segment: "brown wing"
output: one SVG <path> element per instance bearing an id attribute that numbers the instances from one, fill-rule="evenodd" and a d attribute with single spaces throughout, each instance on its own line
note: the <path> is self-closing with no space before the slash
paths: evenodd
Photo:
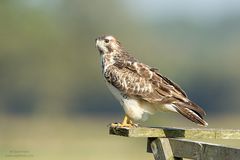
<path id="1" fill-rule="evenodd" d="M 142 63 L 137 62 L 134 58 L 130 60 L 126 59 L 118 62 L 114 65 L 109 67 L 105 73 L 105 77 L 108 81 L 110 83 L 118 89 L 124 94 L 131 96 L 138 97 L 142 99 L 151 103 L 168 104 L 175 104 L 178 110 L 180 110 L 183 108 L 187 108 L 191 110 L 201 117 L 202 117 L 206 114 L 203 109 L 188 99 L 186 93 L 176 84 L 167 78 L 163 76 L 154 69 Z"/>
<path id="2" fill-rule="evenodd" d="M 142 63 L 136 62 L 138 61 L 131 61 L 127 60 L 123 61 L 119 61 L 113 65 L 117 67 L 116 72 L 122 72 L 122 74 L 119 79 L 127 79 L 128 83 L 129 84 L 125 86 L 126 92 L 127 94 L 132 93 L 133 90 L 134 96 L 138 96 L 152 103 L 165 103 L 169 102 L 170 103 L 175 99 L 171 97 L 174 97 L 180 99 L 184 101 L 188 101 L 187 96 L 183 90 L 176 84 L 170 80 L 165 77 L 161 75 L 154 69 Z"/>
<path id="3" fill-rule="evenodd" d="M 150 70 L 154 72 L 156 73 L 154 74 L 156 74 L 164 80 L 170 85 L 174 86 L 177 91 L 182 93 L 183 96 L 187 98 L 187 94 L 184 92 L 186 91 L 184 91 L 179 87 L 181 86 L 179 86 L 175 83 L 166 77 L 162 76 L 161 74 L 157 72 L 159 70 L 155 68 L 151 68 Z"/>
<path id="4" fill-rule="evenodd" d="M 149 80 L 144 77 L 142 77 L 135 72 L 132 71 L 127 68 L 121 68 L 121 69 L 116 66 L 112 65 L 114 66 L 109 66 L 107 70 L 105 71 L 104 76 L 108 82 L 121 91 L 122 94 L 129 96 L 137 97 L 145 100 L 150 102 L 152 98 L 153 99 L 155 100 L 150 103 L 159 102 L 164 98 L 164 97 L 160 95 L 156 92 L 154 92 L 154 89 L 152 84 Z"/>

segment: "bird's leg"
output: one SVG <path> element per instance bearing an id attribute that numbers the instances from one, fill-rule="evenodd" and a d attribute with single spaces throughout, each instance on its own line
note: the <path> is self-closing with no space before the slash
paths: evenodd
<path id="1" fill-rule="evenodd" d="M 128 116 L 125 115 L 123 120 L 121 124 L 121 126 L 125 126 L 129 125 L 128 121 L 129 123 L 129 120 Z"/>
<path id="2" fill-rule="evenodd" d="M 119 127 L 133 127 L 133 126 L 129 117 L 130 116 L 125 115 L 125 116 L 122 122 Z"/>
<path id="3" fill-rule="evenodd" d="M 122 122 L 123 123 L 112 123 L 111 126 L 114 127 L 135 127 L 138 126 L 131 121 L 133 120 L 130 120 L 130 119 L 126 114 Z"/>

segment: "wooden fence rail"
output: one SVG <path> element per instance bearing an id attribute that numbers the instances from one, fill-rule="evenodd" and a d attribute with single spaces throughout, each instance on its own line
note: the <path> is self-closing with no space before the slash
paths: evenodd
<path id="1" fill-rule="evenodd" d="M 145 137 L 148 139 L 147 148 L 147 152 L 152 153 L 155 160 L 176 160 L 174 159 L 180 160 L 184 158 L 200 160 L 240 160 L 240 149 L 223 146 L 224 145 L 212 144 L 198 141 L 188 140 L 189 139 L 240 139 L 240 130 L 215 129 L 197 128 L 188 129 L 186 128 L 173 128 L 159 127 L 155 128 L 151 127 L 152 128 L 142 127 L 130 128 L 124 127 L 109 127 L 109 133 L 113 135 L 123 136 L 128 137 Z"/>

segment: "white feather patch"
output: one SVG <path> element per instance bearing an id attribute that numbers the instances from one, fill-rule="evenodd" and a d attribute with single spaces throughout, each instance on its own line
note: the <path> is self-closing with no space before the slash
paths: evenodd
<path id="1" fill-rule="evenodd" d="M 121 93 L 120 93 L 118 89 L 117 89 L 113 86 L 110 83 L 106 82 L 107 85 L 110 90 L 115 97 L 121 104 L 122 105 L 125 112 L 132 120 L 137 121 L 145 121 L 147 120 L 149 115 L 152 114 L 154 114 L 156 111 L 154 107 L 149 103 L 145 102 L 146 103 L 141 102 L 136 99 L 132 98 L 124 98 Z"/>

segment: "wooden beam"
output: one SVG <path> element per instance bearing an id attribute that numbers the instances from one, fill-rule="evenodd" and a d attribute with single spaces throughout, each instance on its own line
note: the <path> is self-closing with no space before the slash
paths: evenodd
<path id="1" fill-rule="evenodd" d="M 239 160 L 240 158 L 240 149 L 232 148 L 219 145 L 202 142 L 187 140 L 183 139 L 169 138 L 168 141 L 170 145 L 171 151 L 171 152 L 176 160 L 178 158 L 176 157 L 180 157 L 199 160 Z M 163 151 L 161 147 L 152 147 L 155 146 L 159 146 L 163 144 L 162 141 L 166 141 L 167 138 L 149 138 L 148 141 L 148 152 L 152 152 L 157 157 L 154 159 L 158 160 L 158 155 L 161 155 Z M 173 159 L 172 157 L 169 157 L 169 159 Z"/>
<path id="2" fill-rule="evenodd" d="M 174 155 L 168 138 L 154 138 L 156 139 L 152 139 L 148 140 L 148 146 L 149 144 L 148 148 L 150 148 L 150 152 L 153 153 L 154 159 L 157 160 L 182 160 L 182 158 L 178 158 L 174 157 Z"/>
<path id="3" fill-rule="evenodd" d="M 198 128 L 177 128 L 157 127 L 134 127 L 130 128 L 124 127 L 110 127 L 109 129 L 109 133 L 113 135 L 123 136 L 128 137 L 151 137 L 172 138 L 180 138 L 201 139 L 240 139 L 240 130 L 224 129 L 218 129 Z"/>

